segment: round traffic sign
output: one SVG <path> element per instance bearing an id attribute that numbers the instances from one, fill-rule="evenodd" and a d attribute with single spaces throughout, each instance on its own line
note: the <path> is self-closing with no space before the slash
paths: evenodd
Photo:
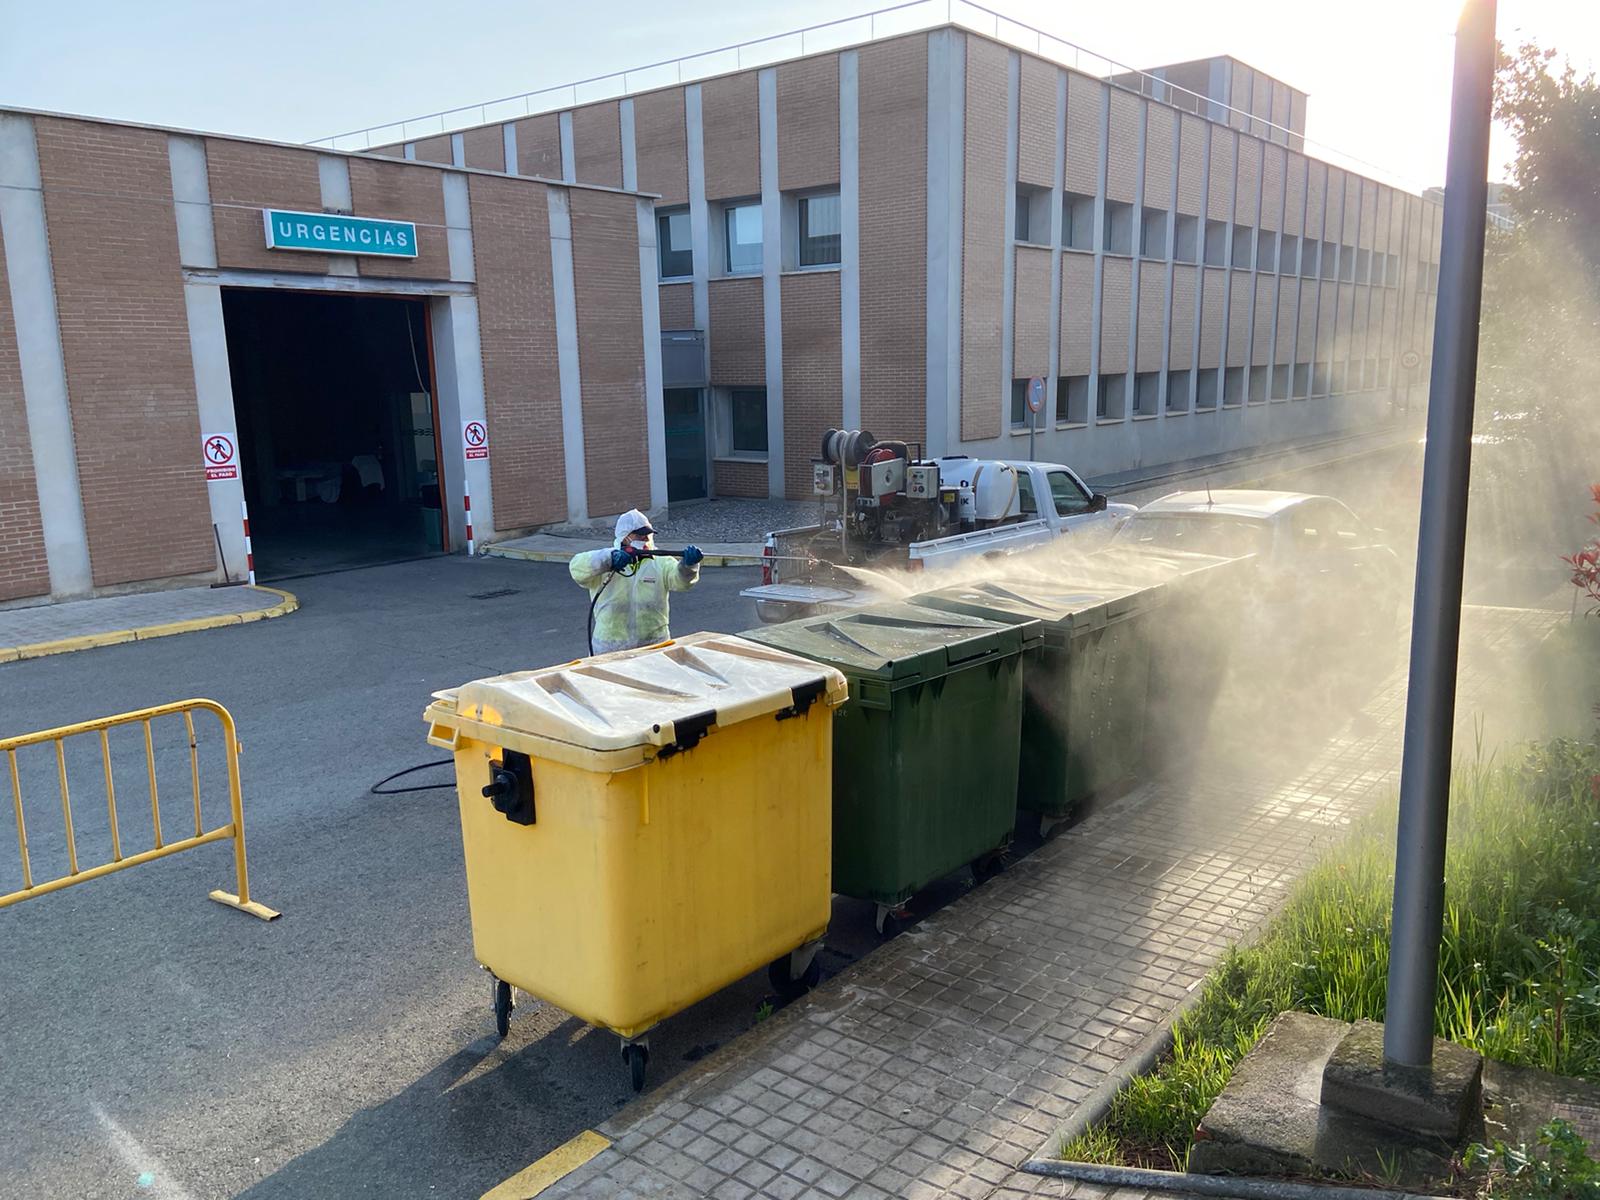
<path id="1" fill-rule="evenodd" d="M 471 421 L 466 424 L 464 434 L 467 445 L 473 447 L 481 447 L 486 443 L 487 435 L 485 427 L 481 422 Z"/>
<path id="2" fill-rule="evenodd" d="M 235 449 L 230 439 L 222 435 L 211 435 L 205 441 L 203 449 L 205 459 L 208 465 L 218 466 L 227 465 L 233 460 Z"/>
<path id="3" fill-rule="evenodd" d="M 1400 363 L 1403 369 L 1414 370 L 1421 364 L 1421 357 L 1418 352 L 1412 349 L 1408 349 L 1401 354 Z"/>
<path id="4" fill-rule="evenodd" d="M 1037 413 L 1041 411 L 1044 405 L 1045 393 L 1045 380 L 1040 377 L 1032 377 L 1029 381 L 1027 392 L 1027 402 L 1030 412 Z"/>

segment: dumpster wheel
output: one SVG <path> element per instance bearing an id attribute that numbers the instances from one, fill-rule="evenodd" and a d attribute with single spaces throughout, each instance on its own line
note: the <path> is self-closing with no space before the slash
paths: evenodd
<path id="1" fill-rule="evenodd" d="M 905 905 L 891 905 L 877 904 L 875 916 L 875 929 L 879 936 L 887 940 L 897 936 L 914 919 L 914 914 Z"/>
<path id="2" fill-rule="evenodd" d="M 975 885 L 981 885 L 1000 873 L 1007 864 L 1007 852 L 1004 847 L 980 856 L 971 863 L 971 871 Z"/>
<path id="3" fill-rule="evenodd" d="M 632 1087 L 635 1093 L 641 1092 L 645 1081 L 649 1057 L 648 1045 L 643 1042 L 625 1042 L 622 1047 L 622 1056 L 629 1069 Z"/>
<path id="4" fill-rule="evenodd" d="M 511 985 L 507 982 L 491 975 L 493 1009 L 497 1034 L 502 1040 L 508 1035 L 510 1015 L 514 1008 Z"/>
<path id="5" fill-rule="evenodd" d="M 821 963 L 814 953 L 799 976 L 792 974 L 791 955 L 785 955 L 768 965 L 768 981 L 780 998 L 785 1001 L 791 1001 L 813 989 L 821 980 Z"/>

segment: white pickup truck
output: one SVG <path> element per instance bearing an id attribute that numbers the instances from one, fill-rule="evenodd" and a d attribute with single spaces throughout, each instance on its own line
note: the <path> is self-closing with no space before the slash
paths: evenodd
<path id="1" fill-rule="evenodd" d="M 851 569 L 936 571 L 968 558 L 1011 555 L 1067 535 L 1082 540 L 1085 551 L 1103 544 L 1136 509 L 1133 505 L 1109 503 L 1105 495 L 1093 492 L 1072 469 L 1062 464 L 1011 460 L 976 460 L 949 457 L 938 460 L 942 487 L 951 482 L 975 485 L 981 510 L 985 490 L 993 496 L 998 485 L 1000 501 L 990 501 L 993 518 L 978 528 L 921 541 L 892 543 L 840 537 L 838 515 L 830 521 L 768 533 L 764 541 L 763 584 L 743 590 L 740 595 L 754 600 L 762 623 L 778 623 L 822 611 L 855 607 L 872 601 L 872 589 Z"/>

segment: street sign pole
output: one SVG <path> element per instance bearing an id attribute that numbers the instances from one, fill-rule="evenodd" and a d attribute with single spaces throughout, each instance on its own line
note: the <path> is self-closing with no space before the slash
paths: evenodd
<path id="1" fill-rule="evenodd" d="M 1045 391 L 1045 380 L 1040 377 L 1030 377 L 1027 394 L 1027 405 L 1029 412 L 1029 462 L 1035 461 L 1035 440 L 1038 422 L 1038 415 L 1043 406 Z"/>
<path id="2" fill-rule="evenodd" d="M 1439 948 L 1442 926 L 1445 857 L 1470 461 L 1486 217 L 1486 182 L 1495 55 L 1495 0 L 1466 0 L 1457 30 L 1432 375 L 1430 383 L 1402 770 L 1384 1048 L 1387 1062 L 1421 1068 L 1431 1066 Z"/>

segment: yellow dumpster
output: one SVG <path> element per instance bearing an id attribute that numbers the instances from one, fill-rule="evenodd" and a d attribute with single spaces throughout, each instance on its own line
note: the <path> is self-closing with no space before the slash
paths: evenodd
<path id="1" fill-rule="evenodd" d="M 843 675 L 820 664 L 729 635 L 697 634 L 661 645 L 481 680 L 436 695 L 426 711 L 430 743 L 454 752 L 475 957 L 492 973 L 497 1029 L 505 1035 L 513 985 L 620 1036 L 636 1090 L 643 1085 L 649 1027 L 767 963 L 779 990 L 799 992 L 816 980 L 815 954 L 830 914 L 832 709 L 847 697 Z"/>

